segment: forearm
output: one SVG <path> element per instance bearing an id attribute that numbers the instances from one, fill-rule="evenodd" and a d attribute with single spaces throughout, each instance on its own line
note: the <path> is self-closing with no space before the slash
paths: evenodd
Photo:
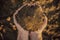
<path id="1" fill-rule="evenodd" d="M 29 33 L 27 32 L 18 32 L 18 35 L 17 40 L 28 40 Z"/>

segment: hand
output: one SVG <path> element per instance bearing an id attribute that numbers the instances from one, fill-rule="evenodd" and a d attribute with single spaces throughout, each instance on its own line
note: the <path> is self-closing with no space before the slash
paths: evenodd
<path id="1" fill-rule="evenodd" d="M 45 15 L 44 22 L 37 31 L 31 32 L 30 35 L 30 39 L 33 40 L 42 40 L 42 32 L 47 25 L 47 17 Z"/>
<path id="2" fill-rule="evenodd" d="M 16 18 L 17 17 L 15 17 L 18 12 L 19 11 L 25 6 L 27 5 L 24 5 L 22 6 L 16 10 L 16 11 L 13 15 L 13 19 L 14 23 L 16 26 L 18 31 L 18 35 L 17 40 L 28 40 L 28 36 L 29 32 L 25 30 L 21 27 L 22 26 L 18 24 Z"/>

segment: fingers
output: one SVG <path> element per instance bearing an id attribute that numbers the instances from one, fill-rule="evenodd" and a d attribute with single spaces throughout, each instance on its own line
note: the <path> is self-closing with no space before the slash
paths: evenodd
<path id="1" fill-rule="evenodd" d="M 47 18 L 46 15 L 43 21 L 43 24 L 39 26 L 41 27 L 39 28 L 38 31 L 39 32 L 41 33 L 47 25 Z"/>
<path id="2" fill-rule="evenodd" d="M 44 21 L 42 25 L 41 31 L 42 29 L 42 32 L 47 25 L 47 17 L 45 15 Z"/>
<path id="3" fill-rule="evenodd" d="M 14 23 L 16 26 L 18 30 L 19 31 L 24 29 L 22 28 L 21 25 L 18 24 L 15 16 L 16 16 L 16 13 L 17 15 L 19 11 L 25 6 L 26 6 L 26 4 L 17 9 L 15 13 L 13 15 L 13 19 Z"/>

